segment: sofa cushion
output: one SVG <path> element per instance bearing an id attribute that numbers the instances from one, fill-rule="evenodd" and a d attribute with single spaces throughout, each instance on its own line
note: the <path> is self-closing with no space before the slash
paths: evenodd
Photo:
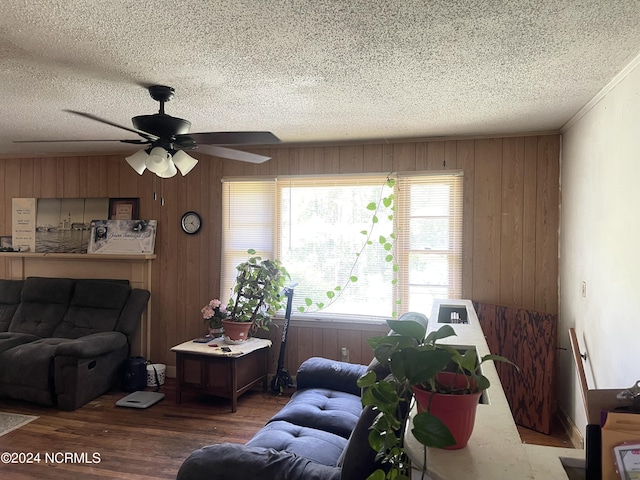
<path id="1" fill-rule="evenodd" d="M 53 406 L 55 402 L 53 383 L 53 360 L 58 344 L 69 340 L 45 338 L 26 344 L 20 345 L 0 353 L 0 384 L 5 395 L 13 398 L 17 398 Z"/>
<path id="2" fill-rule="evenodd" d="M 258 432 L 246 445 L 250 447 L 272 448 L 279 451 L 286 451 L 327 466 L 336 466 L 339 458 L 347 443 L 347 439 L 331 433 L 311 428 L 296 425 L 283 421 L 274 421 L 269 423 Z"/>
<path id="3" fill-rule="evenodd" d="M 21 292 L 24 282 L 21 280 L 10 280 L 0 279 L 0 332 L 6 332 L 21 300 Z"/>
<path id="4" fill-rule="evenodd" d="M 361 414 L 362 406 L 360 397 L 352 394 L 333 390 L 316 388 L 314 389 L 300 390 L 293 394 L 289 403 L 282 408 L 270 421 L 285 421 L 300 426 L 313 428 L 329 432 L 345 438 L 349 437 Z"/>
<path id="5" fill-rule="evenodd" d="M 340 472 L 338 468 L 319 464 L 289 452 L 267 449 L 236 444 L 224 443 L 204 447 L 191 453 L 179 469 L 176 480 L 277 480 L 290 479 L 313 480 L 340 480 Z"/>
<path id="6" fill-rule="evenodd" d="M 311 357 L 303 362 L 300 366 L 296 374 L 297 389 L 300 390 L 312 388 L 323 388 L 342 391 L 356 395 L 360 395 L 360 388 L 357 384 L 358 378 L 362 376 L 366 370 L 366 366 L 331 360 L 319 357 Z"/>
<path id="7" fill-rule="evenodd" d="M 39 339 L 39 337 L 33 335 L 20 333 L 4 332 L 0 332 L 0 353 L 4 352 L 17 346 L 35 341 Z"/>
<path id="8" fill-rule="evenodd" d="M 67 310 L 73 290 L 74 280 L 58 278 L 48 278 L 30 277 L 25 280 L 21 295 L 21 302 L 16 311 L 9 327 L 8 331 L 12 332 L 32 334 L 41 337 L 50 337 L 55 329 L 61 322 Z"/>
<path id="9" fill-rule="evenodd" d="M 55 329 L 51 337 L 77 338 L 95 333 L 113 331 L 115 327 L 121 312 L 128 299 L 131 289 L 127 284 L 106 281 L 92 280 L 77 280 L 69 308 L 61 322 Z"/>

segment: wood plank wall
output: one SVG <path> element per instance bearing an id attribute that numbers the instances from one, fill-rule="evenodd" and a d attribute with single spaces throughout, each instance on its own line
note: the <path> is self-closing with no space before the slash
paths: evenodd
<path id="1" fill-rule="evenodd" d="M 221 160 L 194 153 L 201 161 L 189 175 L 160 180 L 149 173 L 139 176 L 125 163 L 123 154 L 86 156 L 0 159 L 0 235 L 11 235 L 11 198 L 16 197 L 57 198 L 110 197 L 140 197 L 140 218 L 158 219 L 157 258 L 154 262 L 151 331 L 152 341 L 151 360 L 173 366 L 176 360 L 169 347 L 203 333 L 199 309 L 211 299 L 219 296 L 221 193 L 221 176 L 272 174 L 321 174 L 462 169 L 465 175 L 464 208 L 463 297 L 479 301 L 557 314 L 559 163 L 560 136 L 551 134 L 534 136 L 327 146 L 276 147 L 251 151 L 272 155 L 272 160 L 260 165 Z M 286 368 L 293 373 L 304 359 L 315 354 L 339 359 L 341 346 L 349 347 L 351 361 L 367 363 L 371 357 L 365 338 L 383 330 L 378 327 L 338 324 L 318 326 L 309 321 L 292 326 L 289 336 Z M 204 218 L 203 230 L 193 237 L 182 234 L 179 225 L 180 215 L 189 210 L 198 211 Z M 6 279 L 7 263 L 0 259 L 0 276 Z M 273 348 L 271 371 L 275 371 L 278 350 Z M 272 336 L 277 343 L 279 334 L 275 331 Z"/>

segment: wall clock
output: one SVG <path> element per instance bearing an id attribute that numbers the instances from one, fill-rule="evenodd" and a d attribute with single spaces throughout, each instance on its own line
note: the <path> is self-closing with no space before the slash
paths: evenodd
<path id="1" fill-rule="evenodd" d="M 188 212 L 184 213 L 181 219 L 181 226 L 184 232 L 188 234 L 194 234 L 198 232 L 201 228 L 202 222 L 201 218 L 199 214 L 193 211 Z"/>

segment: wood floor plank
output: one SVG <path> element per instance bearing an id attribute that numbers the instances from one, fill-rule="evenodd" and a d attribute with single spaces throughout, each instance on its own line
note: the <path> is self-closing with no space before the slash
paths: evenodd
<path id="1" fill-rule="evenodd" d="M 73 478 L 94 479 L 174 479 L 181 464 L 190 452 L 205 445 L 224 442 L 245 443 L 289 400 L 288 395 L 277 396 L 268 391 L 251 390 L 238 398 L 238 412 L 231 413 L 229 400 L 208 396 L 183 396 L 182 405 L 175 404 L 175 379 L 168 379 L 162 390 L 167 395 L 161 402 L 145 410 L 117 407 L 114 402 L 125 396 L 126 392 L 114 391 L 102 396 L 72 413 L 0 398 L 0 411 L 37 415 L 41 418 L 0 438 L 0 452 L 23 452 L 40 453 L 40 463 L 26 464 L 0 464 L 0 478 L 24 479 L 43 478 L 56 480 Z M 76 454 L 76 458 L 65 461 L 63 455 L 67 453 Z M 45 454 L 57 456 L 54 462 L 46 462 Z M 99 454 L 99 463 L 93 463 L 93 453 Z"/>

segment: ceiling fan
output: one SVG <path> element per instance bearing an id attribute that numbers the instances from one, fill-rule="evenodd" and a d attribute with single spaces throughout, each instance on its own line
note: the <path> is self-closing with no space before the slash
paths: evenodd
<path id="1" fill-rule="evenodd" d="M 165 114 L 164 105 L 173 98 L 175 91 L 171 86 L 154 85 L 147 87 L 151 97 L 160 103 L 159 113 L 148 115 L 140 115 L 132 118 L 133 128 L 121 125 L 88 113 L 72 110 L 64 111 L 137 134 L 143 139 L 97 140 L 58 140 L 36 141 L 15 141 L 14 143 L 94 141 L 111 141 L 148 146 L 125 159 L 141 176 L 146 168 L 162 178 L 174 177 L 178 169 L 184 177 L 197 164 L 197 160 L 187 154 L 185 150 L 196 150 L 218 157 L 254 163 L 262 163 L 272 158 L 265 156 L 224 147 L 220 145 L 261 145 L 279 143 L 279 139 L 273 133 L 264 131 L 213 132 L 189 133 L 191 123 L 187 120 Z"/>

